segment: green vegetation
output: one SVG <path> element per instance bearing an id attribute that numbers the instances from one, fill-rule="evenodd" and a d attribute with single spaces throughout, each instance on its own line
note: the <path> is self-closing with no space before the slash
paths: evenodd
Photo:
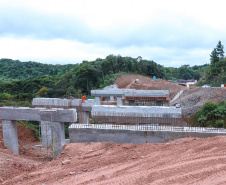
<path id="1" fill-rule="evenodd" d="M 103 59 L 98 58 L 94 61 L 89 62 L 85 61 L 73 68 L 67 68 L 67 70 L 63 70 L 57 69 L 62 72 L 69 71 L 62 75 L 57 75 L 51 70 L 47 70 L 48 67 L 53 67 L 53 65 L 45 66 L 40 66 L 46 70 L 45 76 L 40 76 L 34 72 L 30 74 L 34 74 L 35 78 L 29 79 L 32 76 L 21 77 L 21 80 L 16 81 L 12 81 L 12 79 L 15 80 L 15 78 L 11 78 L 12 82 L 3 82 L 0 85 L 0 93 L 7 93 L 14 100 L 30 100 L 35 97 L 67 97 L 70 95 L 77 97 L 79 90 L 84 94 L 90 95 L 90 89 L 96 89 L 101 88 L 114 82 L 119 75 L 131 73 L 136 74 L 142 74 L 148 76 L 155 76 L 159 78 L 164 78 L 164 67 L 152 61 L 142 60 L 139 62 L 135 58 L 110 55 Z M 20 74 L 19 71 L 27 70 L 28 64 L 31 66 L 41 65 L 42 64 L 32 62 L 24 63 L 17 61 L 7 61 L 3 60 L 3 63 L 7 62 L 10 63 L 12 68 L 19 70 L 15 74 Z M 6 78 L 11 75 L 10 69 L 9 67 L 3 75 L 5 79 Z M 16 65 L 25 65 L 26 67 L 18 69 L 19 67 Z M 63 65 L 62 68 L 66 68 Z M 13 63 L 15 66 L 13 67 Z"/>
<path id="2" fill-rule="evenodd" d="M 221 84 L 225 84 L 226 82 L 226 58 L 224 58 L 224 52 L 223 48 L 224 48 L 220 41 L 219 41 L 216 47 L 211 53 L 210 56 L 210 60 L 211 62 L 209 67 L 203 74 L 198 84 L 198 85 L 209 84 L 214 87 L 215 86 L 221 87 L 220 86 Z"/>
<path id="3" fill-rule="evenodd" d="M 200 66 L 197 65 L 190 67 L 190 65 L 182 65 L 182 66 L 178 68 L 168 67 L 165 68 L 165 79 L 182 79 L 187 80 L 191 79 L 198 80 L 202 77 L 202 75 L 209 67 L 210 66 L 208 64 L 200 65 Z"/>
<path id="4" fill-rule="evenodd" d="M 151 77 L 155 76 L 159 78 L 167 79 L 171 78 L 182 79 L 194 79 L 198 80 L 203 72 L 208 66 L 207 64 L 200 66 L 195 66 L 191 67 L 188 65 L 184 65 L 178 68 L 166 67 L 166 68 L 150 60 L 138 60 L 135 58 L 110 55 L 104 59 L 98 58 L 94 61 L 84 61 L 78 65 L 50 65 L 33 62 L 25 62 L 15 61 L 8 59 L 0 59 L 0 69 L 2 72 L 0 76 L 2 80 L 0 86 L 0 98 L 3 106 L 9 101 L 13 101 L 16 106 L 19 101 L 30 101 L 35 97 L 66 97 L 71 96 L 77 97 L 81 94 L 90 95 L 90 90 L 102 88 L 113 83 L 117 77 L 123 74 L 140 74 Z"/>
<path id="5" fill-rule="evenodd" d="M 194 117 L 193 122 L 195 125 L 193 126 L 209 127 L 226 128 L 226 101 L 222 101 L 218 106 L 215 102 L 207 102 L 203 105 L 202 109 L 198 110 Z"/>
<path id="6" fill-rule="evenodd" d="M 5 59 L 0 59 L 0 83 L 6 82 L 10 82 L 20 80 L 25 80 L 32 79 L 38 76 L 42 76 L 45 75 L 49 76 L 56 75 L 62 75 L 69 71 L 73 68 L 77 66 L 78 64 L 57 65 L 44 64 L 30 61 L 28 62 L 20 62 L 19 60 Z"/>
<path id="7" fill-rule="evenodd" d="M 23 120 L 25 121 L 18 121 L 26 127 L 29 128 L 38 139 L 40 139 L 39 122 L 35 121 L 29 121 Z"/>

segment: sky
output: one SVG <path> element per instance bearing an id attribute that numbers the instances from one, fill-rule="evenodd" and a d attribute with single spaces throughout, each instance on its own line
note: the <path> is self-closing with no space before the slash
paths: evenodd
<path id="1" fill-rule="evenodd" d="M 71 64 L 80 63 L 84 60 L 93 61 L 99 58 L 104 58 L 111 54 L 115 55 L 128 56 L 136 58 L 140 55 L 143 59 L 152 60 L 166 67 L 179 67 L 186 64 L 192 65 L 202 65 L 210 62 L 210 53 L 216 46 L 220 39 L 224 46 L 226 43 L 226 0 L 108 0 L 0 0 L 0 58 L 9 58 L 22 61 L 33 61 L 50 64 Z"/>

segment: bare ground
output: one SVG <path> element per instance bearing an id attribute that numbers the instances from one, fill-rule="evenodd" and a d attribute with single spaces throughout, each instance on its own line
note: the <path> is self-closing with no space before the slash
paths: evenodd
<path id="1" fill-rule="evenodd" d="M 199 109 L 203 106 L 204 103 L 209 102 L 214 102 L 219 103 L 222 101 L 226 101 L 226 88 L 208 88 L 196 87 L 192 87 L 194 88 L 186 89 L 185 89 L 180 97 L 176 100 L 171 103 L 171 105 L 175 105 L 176 103 L 180 103 L 182 107 L 185 114 L 193 114 Z"/>
<path id="2" fill-rule="evenodd" d="M 221 136 L 203 139 L 197 138 L 185 138 L 159 144 L 150 143 L 138 145 L 114 143 L 72 143 L 64 146 L 61 153 L 57 159 L 52 161 L 43 162 L 43 157 L 35 145 L 39 144 L 32 134 L 22 126 L 20 124 L 18 129 L 20 154 L 14 154 L 4 147 L 2 137 L 2 131 L 0 126 L 0 184 L 91 184 L 158 184 L 200 184 L 205 185 L 212 184 L 226 184 L 226 136 Z M 119 77 L 117 82 L 120 88 L 153 89 L 171 89 L 172 96 L 184 88 L 175 84 L 172 85 L 165 81 L 160 80 L 153 82 L 152 79 L 138 75 L 128 76 L 127 74 L 126 78 Z M 225 91 L 221 90 L 200 89 L 196 89 L 186 90 L 182 97 L 185 106 L 195 106 L 209 100 L 217 102 L 221 101 L 226 96 Z M 135 83 L 134 79 L 139 79 L 139 83 Z"/>
<path id="3" fill-rule="evenodd" d="M 172 100 L 175 95 L 180 91 L 186 89 L 186 87 L 176 84 L 160 79 L 153 80 L 153 78 L 142 76 L 144 75 L 122 75 L 118 77 L 115 82 L 118 86 L 120 88 L 128 88 L 140 90 L 169 90 L 170 92 L 170 97 Z M 137 79 L 139 79 L 138 83 L 134 81 Z"/>
<path id="4" fill-rule="evenodd" d="M 196 138 L 186 138 L 172 141 L 167 143 L 155 144 L 150 143 L 138 145 L 109 143 L 73 143 L 69 144 L 64 147 L 60 156 L 55 160 L 43 163 L 30 159 L 25 159 L 35 164 L 32 167 L 22 168 L 18 171 L 12 172 L 2 179 L 2 183 L 7 184 L 96 184 L 182 184 L 226 184 L 226 136 L 218 136 L 218 137 L 202 139 Z M 25 160 L 23 155 L 13 155 L 7 152 L 11 159 L 21 163 Z"/>

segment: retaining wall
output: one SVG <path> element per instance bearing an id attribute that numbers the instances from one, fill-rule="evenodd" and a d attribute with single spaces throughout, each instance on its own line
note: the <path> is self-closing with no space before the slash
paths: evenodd
<path id="1" fill-rule="evenodd" d="M 138 144 L 151 143 L 161 143 L 176 139 L 188 137 L 197 137 L 201 138 L 212 137 L 220 135 L 225 135 L 225 133 L 211 133 L 189 132 L 182 132 L 160 131 L 147 131 L 131 130 L 107 129 L 85 128 L 70 128 L 69 126 L 69 134 L 70 142 L 73 143 L 77 143 L 98 142 L 105 142 L 126 143 Z"/>

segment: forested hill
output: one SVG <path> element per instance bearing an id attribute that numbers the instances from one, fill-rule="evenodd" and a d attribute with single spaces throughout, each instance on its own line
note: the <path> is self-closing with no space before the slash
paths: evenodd
<path id="1" fill-rule="evenodd" d="M 184 79 L 194 79 L 198 80 L 205 69 L 208 68 L 208 65 L 190 67 L 189 65 L 184 65 L 178 68 L 166 67 L 162 66 L 151 60 L 144 60 L 140 57 L 136 58 L 110 55 L 104 59 L 98 58 L 94 61 L 84 61 L 78 65 L 59 65 L 55 66 L 53 65 L 41 64 L 34 62 L 27 62 L 27 63 L 16 61 L 2 61 L 1 64 L 5 64 L 0 69 L 5 72 L 1 75 L 5 78 L 14 79 L 21 79 L 10 83 L 3 82 L 5 83 L 0 84 L 0 99 L 16 99 L 31 99 L 34 97 L 67 97 L 70 95 L 76 96 L 80 93 L 90 95 L 90 90 L 102 88 L 113 83 L 118 76 L 122 74 L 139 74 L 151 77 L 155 76 L 158 78 L 167 79 L 171 78 Z M 64 73 L 64 75 L 58 75 Z"/>
<path id="2" fill-rule="evenodd" d="M 71 70 L 79 64 L 56 65 L 46 64 L 35 62 L 28 61 L 30 62 L 21 62 L 18 60 L 4 59 L 0 59 L 0 82 L 10 82 L 20 80 L 25 80 L 32 79 L 36 77 L 46 75 L 50 76 L 53 75 L 62 75 Z"/>

